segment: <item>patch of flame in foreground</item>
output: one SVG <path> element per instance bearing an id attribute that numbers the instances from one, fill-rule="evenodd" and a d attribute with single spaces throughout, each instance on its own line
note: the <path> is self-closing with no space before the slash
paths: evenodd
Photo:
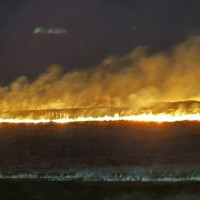
<path id="1" fill-rule="evenodd" d="M 63 123 L 84 122 L 99 122 L 118 121 L 124 121 L 143 122 L 158 122 L 156 123 L 169 122 L 188 121 L 200 121 L 200 113 L 190 114 L 175 114 L 177 115 L 169 114 L 163 114 L 165 113 L 159 114 L 154 114 L 150 113 L 148 114 L 144 113 L 144 114 L 125 116 L 121 116 L 118 114 L 113 115 L 115 116 L 94 117 L 83 117 L 71 118 L 51 119 L 44 119 L 46 118 L 38 119 L 33 119 L 29 118 L 21 119 L 14 118 L 16 119 L 8 119 L 0 118 L 0 123 L 16 123 L 14 124 L 23 123 L 27 124 L 31 123 L 33 124 L 46 123 Z"/>

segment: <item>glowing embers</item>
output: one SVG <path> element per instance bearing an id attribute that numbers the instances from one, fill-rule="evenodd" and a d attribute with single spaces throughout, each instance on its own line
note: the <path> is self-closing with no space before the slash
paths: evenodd
<path id="1" fill-rule="evenodd" d="M 187 121 L 200 121 L 200 113 L 190 114 L 167 114 L 163 113 L 157 114 L 148 113 L 144 113 L 142 114 L 125 116 L 121 116 L 118 114 L 113 115 L 115 116 L 92 117 L 84 117 L 70 118 L 50 119 L 40 118 L 42 119 L 35 119 L 27 118 L 19 119 L 21 118 L 8 119 L 0 118 L 0 123 L 12 123 L 17 124 L 22 123 L 29 124 L 48 123 L 61 123 L 59 124 L 66 123 L 85 122 L 100 122 L 119 121 L 124 121 L 143 122 L 155 122 L 159 123 L 164 122 L 168 122 Z"/>

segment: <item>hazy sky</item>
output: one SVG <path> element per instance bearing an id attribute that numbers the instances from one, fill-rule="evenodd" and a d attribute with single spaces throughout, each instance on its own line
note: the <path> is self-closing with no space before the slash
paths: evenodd
<path id="1" fill-rule="evenodd" d="M 176 43 L 183 40 L 190 34 L 199 33 L 200 29 L 200 0 L 99 0 L 14 0 L 10 1 L 6 0 L 0 0 L 0 84 L 6 84 L 12 81 L 20 75 L 25 75 L 32 79 L 44 71 L 50 64 L 61 64 L 66 71 L 77 69 L 82 69 L 95 66 L 104 58 L 110 55 L 122 55 L 127 53 L 139 45 L 147 45 L 151 46 L 153 50 L 166 50 Z M 41 27 L 47 30 L 53 28 L 61 28 L 67 31 L 65 34 L 32 34 L 36 27 Z"/>

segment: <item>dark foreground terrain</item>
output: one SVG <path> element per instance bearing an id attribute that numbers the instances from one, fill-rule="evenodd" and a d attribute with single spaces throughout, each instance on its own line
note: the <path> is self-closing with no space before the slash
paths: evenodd
<path id="1" fill-rule="evenodd" d="M 9 199 L 13 200 L 18 199 L 35 200 L 46 199 L 51 200 L 62 199 L 79 200 L 84 199 L 101 200 L 158 200 L 192 200 L 200 199 L 200 170 L 199 166 L 200 162 L 200 122 L 160 123 L 109 122 L 101 123 L 91 123 L 51 124 L 29 125 L 0 124 L 0 199 L 6 200 Z"/>
<path id="2" fill-rule="evenodd" d="M 105 183 L 99 182 L 100 183 L 83 182 L 85 183 L 77 182 L 50 182 L 44 181 L 40 182 L 36 181 L 26 181 L 22 180 L 14 181 L 2 180 L 0 183 L 0 199 L 5 200 L 67 200 L 200 200 L 200 184 L 196 182 L 169 183 Z"/>
<path id="3" fill-rule="evenodd" d="M 36 172 L 40 173 L 53 172 L 57 173 L 77 169 L 93 169 L 110 168 L 114 169 L 118 168 L 131 167 L 169 166 L 190 166 L 194 167 L 200 165 L 200 122 L 194 122 L 162 123 L 163 124 L 149 123 L 119 122 L 95 122 L 91 123 L 52 124 L 28 125 L 0 124 L 0 173 L 5 174 L 30 173 Z"/>

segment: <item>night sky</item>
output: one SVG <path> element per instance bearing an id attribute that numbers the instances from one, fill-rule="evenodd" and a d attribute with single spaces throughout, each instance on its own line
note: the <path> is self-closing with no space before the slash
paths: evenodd
<path id="1" fill-rule="evenodd" d="M 153 51 L 164 51 L 169 49 L 175 44 L 183 40 L 189 36 L 200 32 L 200 0 L 11 0 L 0 0 L 0 83 L 3 85 L 9 83 L 19 76 L 26 75 L 31 80 L 46 70 L 49 65 L 56 64 L 62 65 L 66 72 L 72 70 L 82 69 L 94 67 L 106 57 L 112 55 L 122 55 L 126 54 L 136 47 L 142 45 L 149 45 Z M 34 35 L 33 32 L 36 27 L 52 28 L 57 27 L 67 30 L 67 34 L 38 34 Z"/>

